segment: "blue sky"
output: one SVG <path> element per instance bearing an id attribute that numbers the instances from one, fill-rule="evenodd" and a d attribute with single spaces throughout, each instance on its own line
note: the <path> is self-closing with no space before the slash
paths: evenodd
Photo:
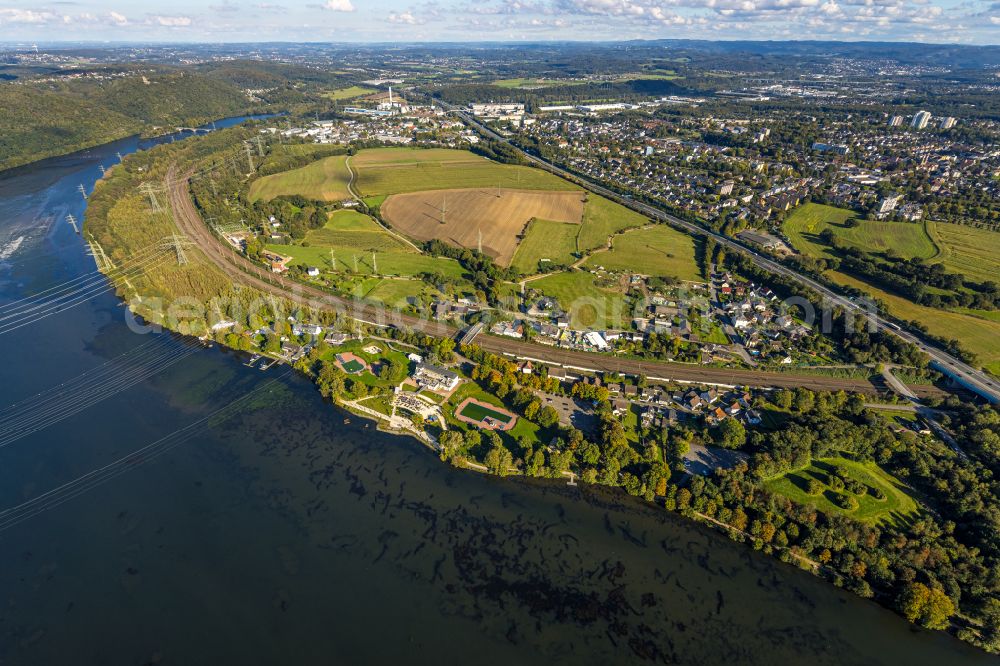
<path id="1" fill-rule="evenodd" d="M 154 40 L 159 41 L 323 41 L 346 42 L 383 41 L 469 41 L 614 40 L 659 38 L 892 40 L 1000 44 L 1000 0 L 415 0 L 316 0 L 307 3 L 288 0 L 204 0 L 148 0 L 142 3 L 107 0 L 0 0 L 0 41 Z"/>

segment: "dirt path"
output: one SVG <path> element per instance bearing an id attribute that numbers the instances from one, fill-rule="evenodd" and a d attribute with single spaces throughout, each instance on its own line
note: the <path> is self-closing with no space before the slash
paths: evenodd
<path id="1" fill-rule="evenodd" d="M 418 252 L 423 253 L 423 250 L 408 239 L 395 231 L 378 218 L 372 217 L 381 228 L 396 239 L 412 248 Z M 360 193 L 355 189 L 354 184 L 356 180 L 356 173 L 350 165 L 351 156 L 347 156 L 345 160 L 345 165 L 349 173 L 350 177 L 347 187 L 349 194 L 357 201 L 363 203 Z"/>

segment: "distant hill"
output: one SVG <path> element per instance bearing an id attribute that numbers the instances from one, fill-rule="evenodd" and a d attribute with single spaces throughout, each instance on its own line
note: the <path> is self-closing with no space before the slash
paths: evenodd
<path id="1" fill-rule="evenodd" d="M 178 126 L 189 126 L 246 112 L 254 104 L 238 86 L 208 76 L 187 71 L 166 71 L 158 73 L 135 73 L 105 80 L 79 79 L 64 81 L 24 82 L 0 84 L 0 170 L 89 147 L 137 133 L 164 133 Z"/>

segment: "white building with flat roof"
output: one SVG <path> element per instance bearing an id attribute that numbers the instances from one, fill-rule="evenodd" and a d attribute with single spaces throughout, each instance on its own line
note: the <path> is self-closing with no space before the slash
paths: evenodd
<path id="1" fill-rule="evenodd" d="M 471 103 L 468 108 L 474 116 L 481 117 L 503 117 L 508 116 L 523 115 L 525 111 L 525 105 L 522 103 Z"/>
<path id="2" fill-rule="evenodd" d="M 911 124 L 911 127 L 915 129 L 924 129 L 932 117 L 930 112 L 922 110 L 914 114 Z"/>

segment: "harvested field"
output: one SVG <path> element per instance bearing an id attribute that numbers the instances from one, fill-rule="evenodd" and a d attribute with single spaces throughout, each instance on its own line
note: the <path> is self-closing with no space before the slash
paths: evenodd
<path id="1" fill-rule="evenodd" d="M 498 198 L 496 189 L 462 189 L 402 194 L 389 197 L 381 206 L 382 216 L 397 230 L 419 240 L 439 239 L 458 246 L 476 249 L 482 232 L 482 250 L 502 265 L 508 265 L 517 247 L 520 235 L 530 219 L 537 218 L 558 222 L 579 223 L 583 217 L 584 197 L 581 192 L 555 192 L 503 189 Z"/>

